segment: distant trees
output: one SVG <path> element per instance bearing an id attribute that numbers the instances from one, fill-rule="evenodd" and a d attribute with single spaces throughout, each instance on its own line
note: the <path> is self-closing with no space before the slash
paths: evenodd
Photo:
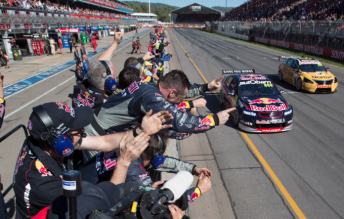
<path id="1" fill-rule="evenodd" d="M 168 5 L 159 3 L 151 3 L 151 13 L 155 14 L 157 15 L 157 19 L 162 22 L 169 22 L 170 20 L 169 16 L 169 12 L 178 8 L 178 7 Z M 122 1 L 124 2 L 130 6 L 134 11 L 134 12 L 141 13 L 147 13 L 149 12 L 149 8 L 148 3 L 137 2 L 129 1 Z"/>

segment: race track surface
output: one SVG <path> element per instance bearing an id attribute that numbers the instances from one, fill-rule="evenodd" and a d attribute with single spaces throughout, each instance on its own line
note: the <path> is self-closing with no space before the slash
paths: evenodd
<path id="1" fill-rule="evenodd" d="M 277 72 L 279 64 L 277 57 L 286 54 L 268 49 L 209 34 L 195 29 L 179 28 L 169 28 L 169 32 L 182 69 L 188 76 L 191 82 L 203 83 L 204 81 L 179 44 L 177 39 L 206 79 L 210 81 L 221 76 L 221 71 L 225 69 L 255 69 L 257 73 L 262 73 L 268 75 L 278 87 L 286 92 L 284 96 L 293 107 L 294 111 L 294 130 L 285 133 L 263 134 L 246 134 L 276 176 L 273 179 L 263 166 L 261 160 L 257 158 L 257 154 L 242 133 L 236 129 L 230 120 L 225 126 L 220 126 L 206 132 L 209 141 L 235 214 L 236 218 L 297 218 L 303 215 L 307 218 L 344 218 L 344 212 L 344 156 L 344 137 L 343 94 L 343 88 L 344 80 L 343 69 L 325 64 L 337 77 L 339 82 L 338 91 L 333 94 L 310 94 L 299 92 L 292 86 L 278 80 Z M 199 109 L 199 114 L 215 113 L 221 110 L 217 96 L 213 94 L 206 94 L 207 109 Z M 280 185 L 276 185 L 276 177 L 285 189 L 282 193 Z"/>

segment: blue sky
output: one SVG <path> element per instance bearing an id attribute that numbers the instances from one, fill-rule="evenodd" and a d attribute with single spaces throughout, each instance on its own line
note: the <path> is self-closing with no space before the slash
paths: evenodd
<path id="1" fill-rule="evenodd" d="M 191 4 L 196 3 L 209 7 L 218 6 L 225 7 L 226 5 L 226 0 L 183 0 L 168 0 L 170 1 L 165 0 L 155 1 L 156 0 L 151 0 L 151 2 L 157 3 L 157 2 L 171 5 L 179 7 L 183 7 Z M 241 0 L 227 0 L 227 7 L 236 7 L 242 4 L 247 1 Z M 128 1 L 132 1 L 147 2 L 148 4 L 148 0 L 143 1 L 137 0 L 125 0 Z"/>

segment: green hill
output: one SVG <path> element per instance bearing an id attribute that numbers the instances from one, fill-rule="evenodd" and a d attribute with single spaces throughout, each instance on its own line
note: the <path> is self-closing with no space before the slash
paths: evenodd
<path id="1" fill-rule="evenodd" d="M 169 17 L 169 12 L 178 8 L 179 7 L 171 6 L 166 4 L 160 3 L 151 3 L 151 13 L 156 14 L 159 21 L 165 22 L 169 22 L 170 18 Z M 147 13 L 149 12 L 149 8 L 148 3 L 144 3 L 135 1 L 122 1 L 125 3 L 129 5 L 134 11 L 134 12 L 141 13 Z"/>

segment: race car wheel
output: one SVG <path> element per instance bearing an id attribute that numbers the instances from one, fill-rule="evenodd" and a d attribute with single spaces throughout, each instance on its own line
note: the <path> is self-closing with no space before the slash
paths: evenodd
<path id="1" fill-rule="evenodd" d="M 301 91 L 302 87 L 302 80 L 303 79 L 299 78 L 298 77 L 296 85 L 296 89 L 299 91 Z"/>
<path id="2" fill-rule="evenodd" d="M 239 124 L 239 119 L 240 121 L 238 110 L 236 110 L 234 116 L 234 118 L 233 121 L 234 119 L 234 123 L 237 127 Z"/>
<path id="3" fill-rule="evenodd" d="M 278 74 L 280 82 L 281 81 L 283 81 L 283 75 L 282 71 L 279 71 Z"/>

